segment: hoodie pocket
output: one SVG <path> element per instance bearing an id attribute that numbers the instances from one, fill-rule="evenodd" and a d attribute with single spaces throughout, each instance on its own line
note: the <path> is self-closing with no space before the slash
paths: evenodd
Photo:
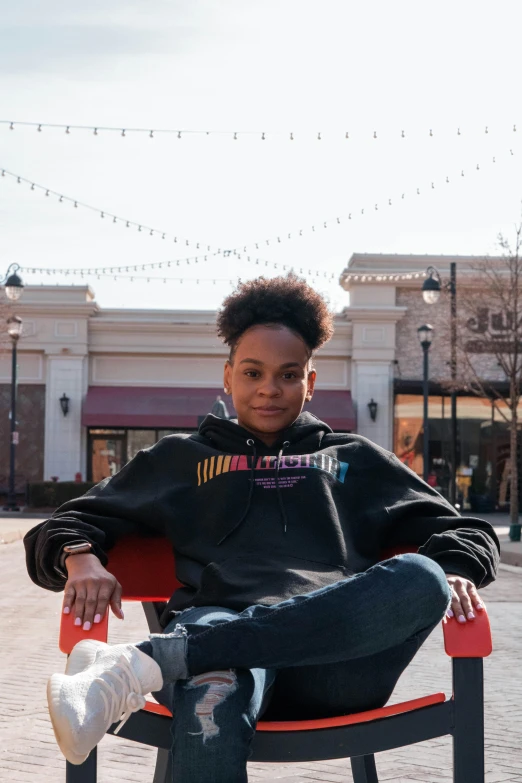
<path id="1" fill-rule="evenodd" d="M 253 553 L 248 555 L 235 556 L 218 563 L 211 563 L 203 569 L 200 587 L 195 597 L 198 605 L 216 605 L 229 607 L 240 611 L 248 606 L 255 604 L 273 605 L 294 596 L 311 592 L 325 586 L 352 576 L 352 572 L 341 566 L 276 553 L 270 556 L 260 556 Z"/>

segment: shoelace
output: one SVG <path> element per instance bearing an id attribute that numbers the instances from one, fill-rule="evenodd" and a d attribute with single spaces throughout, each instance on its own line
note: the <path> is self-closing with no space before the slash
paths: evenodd
<path id="1" fill-rule="evenodd" d="M 95 681 L 103 687 L 100 693 L 104 703 L 104 719 L 111 725 L 121 718 L 121 720 L 113 734 L 117 734 L 132 714 L 144 708 L 146 704 L 146 700 L 141 692 L 141 685 L 128 660 L 122 655 L 117 663 L 124 676 L 120 676 L 116 671 L 110 670 L 104 673 L 104 677 L 111 677 L 117 682 L 113 684 L 102 678 L 96 678 Z M 115 687 L 116 683 L 120 685 L 121 693 L 118 693 Z"/>

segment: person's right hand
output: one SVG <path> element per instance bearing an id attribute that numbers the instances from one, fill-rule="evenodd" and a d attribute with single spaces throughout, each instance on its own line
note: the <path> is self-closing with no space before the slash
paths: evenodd
<path id="1" fill-rule="evenodd" d="M 124 620 L 124 616 L 121 606 L 122 587 L 113 575 L 104 568 L 97 556 L 91 553 L 71 555 L 65 559 L 65 564 L 68 576 L 64 591 L 63 614 L 74 612 L 75 618 L 74 624 L 78 626 L 83 625 L 83 630 L 90 630 L 92 623 L 99 623 L 103 618 L 109 604 L 116 617 Z"/>

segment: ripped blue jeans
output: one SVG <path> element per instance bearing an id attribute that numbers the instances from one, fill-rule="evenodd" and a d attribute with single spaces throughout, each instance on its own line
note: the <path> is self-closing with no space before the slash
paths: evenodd
<path id="1" fill-rule="evenodd" d="M 258 719 L 291 720 L 327 717 L 381 707 L 388 701 L 399 677 L 444 614 L 450 602 L 450 589 L 443 571 L 432 559 L 409 553 L 378 564 L 363 573 L 271 606 L 256 605 L 239 612 L 215 606 L 190 608 L 178 613 L 164 631 L 170 634 L 178 623 L 186 628 L 186 654 L 190 678 L 169 683 L 166 676 L 164 688 L 154 696 L 172 711 L 172 783 L 247 783 L 247 764 Z M 154 656 L 166 675 L 168 669 L 169 639 L 155 639 Z"/>

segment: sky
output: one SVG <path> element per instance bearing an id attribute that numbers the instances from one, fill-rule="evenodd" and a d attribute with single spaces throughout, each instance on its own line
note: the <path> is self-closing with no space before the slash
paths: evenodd
<path id="1" fill-rule="evenodd" d="M 90 284 L 101 307 L 215 309 L 238 281 L 293 268 L 326 295 L 336 311 L 349 303 L 337 280 L 352 253 L 495 254 L 498 232 L 511 236 L 522 209 L 522 119 L 519 108 L 519 1 L 461 2 L 310 0 L 147 0 L 76 1 L 0 0 L 0 120 L 14 121 L 14 130 L 0 123 L 0 168 L 97 209 L 77 208 L 7 174 L 0 178 L 0 280 L 11 263 L 19 263 L 26 284 Z M 89 273 L 83 276 L 29 272 L 30 268 L 56 269 L 109 268 L 171 261 L 169 269 L 135 272 L 133 281 Z M 18 122 L 125 128 L 193 130 L 203 133 L 161 134 L 80 130 L 23 127 Z M 151 234 L 107 217 L 108 213 L 156 230 Z M 209 244 L 213 250 L 195 264 L 193 257 Z M 237 249 L 241 256 L 214 254 L 216 250 Z"/>

